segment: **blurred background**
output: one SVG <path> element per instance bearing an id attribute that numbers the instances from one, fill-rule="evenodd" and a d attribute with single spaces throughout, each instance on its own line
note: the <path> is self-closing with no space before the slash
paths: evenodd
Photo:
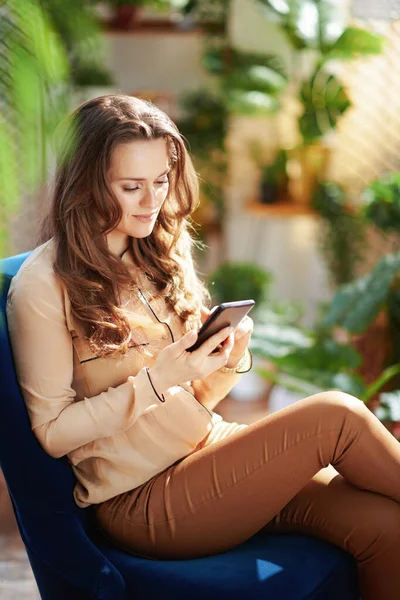
<path id="1" fill-rule="evenodd" d="M 39 217 L 46 211 L 54 166 L 51 135 L 62 117 L 84 100 L 108 93 L 125 93 L 151 100 L 175 120 L 184 136 L 201 180 L 201 204 L 194 216 L 198 240 L 196 262 L 216 302 L 254 297 L 253 368 L 216 410 L 228 420 L 251 422 L 298 399 L 324 389 L 339 389 L 359 396 L 398 438 L 400 429 L 400 0 L 113 0 L 98 2 L 94 0 L 1 0 L 0 9 L 0 258 L 35 248 Z M 38 598 L 13 517 L 5 483 L 0 479 L 0 596 L 2 600 Z"/>

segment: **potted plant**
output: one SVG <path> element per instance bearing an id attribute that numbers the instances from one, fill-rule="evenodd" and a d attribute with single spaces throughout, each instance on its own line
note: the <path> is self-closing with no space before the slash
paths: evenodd
<path id="1" fill-rule="evenodd" d="M 326 318 L 312 331 L 304 328 L 293 322 L 289 324 L 279 316 L 270 314 L 256 324 L 251 343 L 252 353 L 268 362 L 257 370 L 260 375 L 273 384 L 280 386 L 303 397 L 329 389 L 337 389 L 356 396 L 373 408 L 371 401 L 383 387 L 400 374 L 400 363 L 390 365 L 370 382 L 358 371 L 363 357 L 351 343 L 336 340 L 331 326 Z M 386 395 L 386 403 L 380 411 L 376 411 L 377 416 L 388 423 L 394 424 L 388 428 L 394 433 L 395 424 L 394 420 L 398 416 L 399 400 L 399 392 Z"/>
<path id="2" fill-rule="evenodd" d="M 287 152 L 281 148 L 277 153 L 275 158 L 271 164 L 261 165 L 260 199 L 261 203 L 268 204 L 284 201 L 287 197 L 287 186 L 288 182 L 287 171 Z"/>
<path id="3" fill-rule="evenodd" d="M 289 77 L 298 100 L 299 109 L 297 118 L 299 138 L 299 146 L 293 149 L 290 159 L 297 164 L 298 168 L 292 171 L 301 173 L 290 187 L 292 195 L 297 202 L 308 203 L 311 199 L 319 175 L 326 167 L 329 156 L 329 147 L 321 141 L 330 132 L 334 130 L 338 121 L 351 105 L 350 100 L 343 85 L 331 67 L 332 62 L 351 60 L 364 56 L 376 55 L 382 52 L 383 37 L 355 26 L 346 27 L 344 23 L 342 5 L 331 0 L 299 0 L 295 2 L 268 0 L 258 0 L 258 5 L 283 31 L 293 51 L 292 63 L 293 67 Z M 305 56 L 310 67 L 305 70 Z"/>
<path id="4" fill-rule="evenodd" d="M 112 0 L 110 2 L 114 9 L 114 25 L 119 29 L 127 30 L 136 28 L 141 22 L 145 6 L 146 7 L 153 8 L 157 10 L 166 10 L 172 3 L 168 0 Z"/>

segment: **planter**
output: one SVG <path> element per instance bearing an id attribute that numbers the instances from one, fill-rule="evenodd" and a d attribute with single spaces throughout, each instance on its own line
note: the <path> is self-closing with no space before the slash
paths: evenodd
<path id="1" fill-rule="evenodd" d="M 127 30 L 135 29 L 141 21 L 143 13 L 143 7 L 129 4 L 123 4 L 115 7 L 115 15 L 114 24 L 118 29 Z"/>
<path id="2" fill-rule="evenodd" d="M 262 182 L 260 186 L 260 200 L 262 204 L 275 204 L 278 200 L 278 191 L 276 186 L 267 182 Z"/>
<path id="3" fill-rule="evenodd" d="M 288 184 L 289 194 L 292 200 L 297 204 L 306 205 L 310 204 L 317 185 L 319 180 L 323 179 L 327 168 L 331 149 L 319 142 L 314 144 L 294 149 L 289 153 L 288 174 L 289 180 Z"/>

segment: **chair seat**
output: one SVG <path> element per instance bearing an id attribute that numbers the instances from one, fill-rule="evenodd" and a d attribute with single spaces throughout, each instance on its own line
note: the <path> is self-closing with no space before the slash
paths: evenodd
<path id="1" fill-rule="evenodd" d="M 98 544 L 102 551 L 121 573 L 127 585 L 127 600 L 143 597 L 182 600 L 237 599 L 298 600 L 354 600 L 357 596 L 357 576 L 354 562 L 348 554 L 333 545 L 311 537 L 295 535 L 270 535 L 258 534 L 243 544 L 227 552 L 205 558 L 181 561 L 156 561 L 140 558 L 126 553 L 102 539 Z"/>

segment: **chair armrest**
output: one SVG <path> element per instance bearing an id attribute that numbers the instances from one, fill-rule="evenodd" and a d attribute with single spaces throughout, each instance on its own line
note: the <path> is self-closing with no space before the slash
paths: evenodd
<path id="1" fill-rule="evenodd" d="M 94 598 L 101 600 L 123 600 L 125 592 L 126 584 L 121 574 L 113 564 L 105 557 L 88 536 L 79 517 L 71 513 L 52 513 L 22 512 L 17 510 L 17 517 L 22 539 L 28 549 L 42 561 L 47 567 L 68 580 L 74 585 L 83 589 Z"/>

